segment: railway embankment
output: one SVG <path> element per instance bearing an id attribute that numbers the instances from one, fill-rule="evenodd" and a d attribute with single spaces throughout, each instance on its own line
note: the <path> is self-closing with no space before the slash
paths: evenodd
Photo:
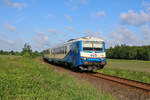
<path id="1" fill-rule="evenodd" d="M 34 59 L 21 57 L 13 56 L 4 56 L 0 55 L 0 100 L 37 100 L 35 99 L 42 100 L 114 100 L 114 96 L 113 98 L 110 94 L 105 94 L 98 91 L 91 85 L 87 83 L 78 82 L 77 80 L 71 77 L 67 74 L 59 74 L 52 69 L 51 65 L 48 65 L 43 62 L 40 62 L 39 59 Z"/>
<path id="2" fill-rule="evenodd" d="M 149 90 L 146 89 L 148 89 L 150 85 L 148 83 L 147 87 L 144 88 L 144 84 L 142 83 L 138 83 L 137 81 L 137 83 L 133 81 L 132 82 L 125 79 L 121 80 L 122 79 L 115 79 L 111 77 L 107 78 L 104 77 L 98 73 L 94 74 L 96 73 L 84 73 L 74 72 L 64 67 L 60 66 L 52 65 L 50 64 L 49 66 L 51 67 L 56 71 L 60 73 L 64 73 L 64 72 L 71 76 L 76 78 L 81 81 L 85 82 L 89 82 L 91 84 L 96 88 L 99 90 L 104 92 L 105 93 L 110 93 L 115 97 L 116 97 L 121 100 L 149 100 L 150 98 L 150 94 Z M 140 87 L 136 87 L 136 83 L 138 85 L 140 85 Z M 147 90 L 144 90 L 145 89 Z"/>
<path id="3" fill-rule="evenodd" d="M 112 59 L 108 59 L 107 62 L 108 62 L 106 66 L 102 69 L 104 70 L 100 70 L 97 72 L 110 75 L 117 76 L 123 78 L 129 79 L 131 80 L 135 80 L 141 82 L 150 83 L 150 61 L 134 60 L 122 60 Z"/>

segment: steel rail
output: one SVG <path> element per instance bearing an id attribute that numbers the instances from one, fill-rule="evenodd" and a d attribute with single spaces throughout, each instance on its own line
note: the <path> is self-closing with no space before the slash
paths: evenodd
<path id="1" fill-rule="evenodd" d="M 148 83 L 141 82 L 133 80 L 122 78 L 116 76 L 108 75 L 100 73 L 85 73 L 83 74 L 89 75 L 93 77 L 95 77 L 110 81 L 114 82 L 127 86 L 138 89 L 142 90 L 148 93 L 150 93 L 150 84 Z"/>

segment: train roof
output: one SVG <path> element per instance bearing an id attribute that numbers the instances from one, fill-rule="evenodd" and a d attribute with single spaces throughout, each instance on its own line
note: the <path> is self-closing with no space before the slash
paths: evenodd
<path id="1" fill-rule="evenodd" d="M 101 39 L 96 37 L 92 37 L 86 36 L 88 37 L 83 37 L 75 39 L 71 39 L 66 42 L 63 43 L 55 46 L 52 48 L 60 47 L 64 45 L 67 45 L 77 41 L 105 41 Z"/>
<path id="2" fill-rule="evenodd" d="M 66 43 L 70 42 L 81 41 L 79 40 L 84 41 L 105 41 L 101 39 L 96 37 L 80 37 L 82 38 L 72 39 L 68 40 Z"/>

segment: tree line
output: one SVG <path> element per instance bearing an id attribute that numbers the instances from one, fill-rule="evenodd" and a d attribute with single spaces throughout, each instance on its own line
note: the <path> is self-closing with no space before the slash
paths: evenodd
<path id="1" fill-rule="evenodd" d="M 120 46 L 118 45 L 112 48 L 111 46 L 108 50 L 107 48 L 106 52 L 107 58 L 114 59 L 133 59 L 146 60 L 150 60 L 150 45 L 148 46 L 134 46 L 120 45 Z"/>
<path id="2" fill-rule="evenodd" d="M 112 48 L 113 47 L 111 47 L 106 50 L 106 54 L 107 58 L 114 59 L 133 59 L 146 60 L 150 60 L 150 45 L 148 46 L 132 46 L 122 45 L 118 45 Z M 45 50 L 41 52 L 36 51 L 32 51 L 31 46 L 32 45 L 30 45 L 26 43 L 25 42 L 23 49 L 22 47 L 22 51 L 18 52 L 17 50 L 16 52 L 12 50 L 10 51 L 8 51 L 0 50 L 0 55 L 14 55 L 19 56 L 30 57 L 34 58 L 35 57 L 42 56 L 43 52 L 44 53 L 49 51 Z"/>
<path id="3" fill-rule="evenodd" d="M 14 50 L 8 51 L 0 50 L 0 55 L 14 55 L 18 56 L 29 57 L 34 58 L 42 55 L 42 52 L 34 51 L 32 51 L 31 46 L 32 45 L 30 45 L 26 43 L 25 42 L 23 49 L 22 47 L 22 51 L 18 52 L 20 51 L 12 51 Z"/>

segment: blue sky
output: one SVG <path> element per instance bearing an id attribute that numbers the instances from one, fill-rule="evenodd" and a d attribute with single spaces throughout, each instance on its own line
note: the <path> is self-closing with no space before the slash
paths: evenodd
<path id="1" fill-rule="evenodd" d="M 150 45 L 150 25 L 149 27 L 150 21 L 150 0 L 0 0 L 0 42 L 0 49 L 7 50 L 13 50 L 17 51 L 21 49 L 26 41 L 28 43 L 32 46 L 33 50 L 37 50 L 40 51 L 60 43 L 62 43 L 72 38 L 77 38 L 85 36 L 92 36 L 99 37 L 105 40 L 107 47 L 123 44 L 132 45 Z"/>

